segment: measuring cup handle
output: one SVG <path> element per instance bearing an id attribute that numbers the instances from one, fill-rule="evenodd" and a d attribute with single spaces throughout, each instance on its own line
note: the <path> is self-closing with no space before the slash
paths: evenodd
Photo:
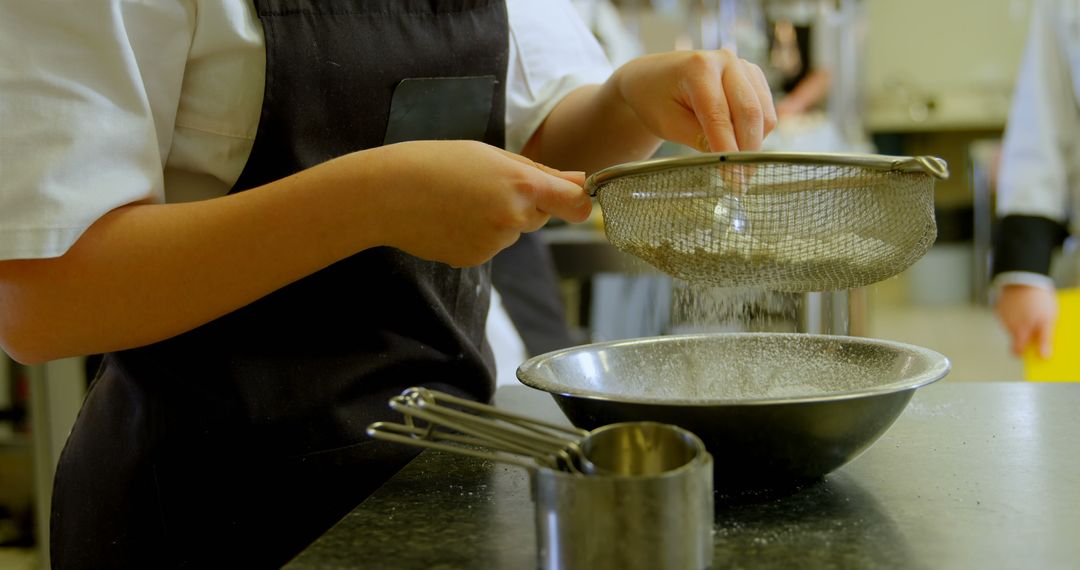
<path id="1" fill-rule="evenodd" d="M 416 433 L 416 429 L 406 425 L 389 422 L 376 422 L 368 426 L 366 431 L 369 436 L 376 439 L 431 449 L 519 466 L 530 470 L 537 468 L 537 463 L 504 455 L 500 455 L 455 445 L 441 443 L 409 435 Z"/>

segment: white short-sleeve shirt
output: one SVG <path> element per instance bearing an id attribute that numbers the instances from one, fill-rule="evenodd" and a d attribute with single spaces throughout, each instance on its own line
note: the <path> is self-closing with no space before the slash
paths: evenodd
<path id="1" fill-rule="evenodd" d="M 61 256 L 96 219 L 116 207 L 137 202 L 164 203 L 206 199 L 224 195 L 241 173 L 252 147 L 262 103 L 265 59 L 262 30 L 249 0 L 31 0 L 0 4 L 0 260 Z M 599 45 L 578 18 L 568 0 L 507 0 L 510 35 L 506 116 L 508 149 L 518 152 L 557 102 L 574 88 L 604 81 L 612 70 Z"/>

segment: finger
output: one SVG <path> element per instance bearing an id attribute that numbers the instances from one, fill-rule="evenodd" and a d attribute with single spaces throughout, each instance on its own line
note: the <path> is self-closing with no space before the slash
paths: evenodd
<path id="1" fill-rule="evenodd" d="M 514 230 L 519 233 L 529 233 L 540 229 L 546 225 L 550 219 L 551 215 L 535 206 L 534 199 L 536 192 L 531 190 L 519 195 L 520 201 L 517 206 L 520 208 L 520 215 L 516 220 L 514 226 Z"/>
<path id="2" fill-rule="evenodd" d="M 553 168 L 546 165 L 532 160 L 520 155 L 513 155 L 523 160 L 522 161 L 535 167 L 550 175 L 555 176 L 579 185 L 583 185 L 586 177 L 585 173 L 581 171 L 564 171 Z"/>
<path id="3" fill-rule="evenodd" d="M 582 171 L 562 171 L 537 162 L 532 161 L 524 157 L 521 157 L 527 160 L 535 167 L 547 174 L 569 182 L 579 187 L 583 187 L 586 179 L 586 173 Z"/>
<path id="4" fill-rule="evenodd" d="M 1012 338 L 1012 351 L 1015 356 L 1022 356 L 1031 339 L 1032 330 L 1028 327 L 1020 327 L 1013 331 Z"/>
<path id="5" fill-rule="evenodd" d="M 558 217 L 570 222 L 581 222 L 586 220 L 591 212 L 592 205 L 590 196 L 578 185 L 554 176 L 546 175 L 534 187 L 534 201 L 536 209 L 546 214 Z"/>
<path id="6" fill-rule="evenodd" d="M 557 195 L 553 198 L 558 201 L 558 205 L 552 207 L 545 201 L 543 207 L 538 193 L 537 211 L 543 214 L 543 221 L 534 229 L 538 229 L 547 223 L 552 214 L 570 222 L 582 222 L 591 214 L 592 198 L 583 188 L 586 178 L 585 173 L 580 171 L 562 171 L 538 164 L 541 169 L 550 175 L 568 182 L 573 185 L 572 189 L 565 185 L 559 185 L 559 191 L 566 195 Z M 551 207 L 557 208 L 559 211 L 552 210 Z"/>
<path id="7" fill-rule="evenodd" d="M 1053 322 L 1045 322 L 1040 324 L 1036 333 L 1038 345 L 1039 353 L 1042 358 L 1047 359 L 1051 357 L 1053 342 Z"/>
<path id="8" fill-rule="evenodd" d="M 735 60 L 735 64 L 725 67 L 722 78 L 723 92 L 727 99 L 736 138 L 740 150 L 759 150 L 764 136 L 764 114 L 755 87 L 741 65 Z"/>
<path id="9" fill-rule="evenodd" d="M 762 70 L 757 66 L 745 60 L 740 60 L 744 67 L 744 71 L 749 78 L 755 90 L 759 103 L 762 107 L 764 128 L 763 138 L 769 134 L 775 127 L 778 121 L 778 117 L 776 107 L 766 78 Z"/>
<path id="10" fill-rule="evenodd" d="M 579 185 L 583 187 L 586 177 L 586 173 L 582 171 L 562 171 L 532 160 L 522 155 L 501 149 L 504 155 L 517 161 L 537 168 L 549 174 L 563 179 Z"/>
<path id="11" fill-rule="evenodd" d="M 723 82 L 718 64 L 705 65 L 686 82 L 686 88 L 691 108 L 708 148 L 702 150 L 710 150 L 716 152 L 731 152 L 739 150 L 739 147 L 727 100 L 723 91 Z M 702 146 L 700 141 L 696 140 L 698 147 Z"/>
<path id="12" fill-rule="evenodd" d="M 586 178 L 586 173 L 582 171 L 563 171 L 543 166 L 543 169 L 548 173 L 580 186 L 584 185 Z"/>
<path id="13" fill-rule="evenodd" d="M 588 218 L 591 211 L 591 198 L 583 188 L 584 180 L 584 172 L 563 172 L 535 162 L 528 158 L 505 150 L 504 155 L 516 161 L 535 168 L 536 175 L 531 182 L 535 207 L 546 215 L 552 215 L 571 222 L 581 222 Z"/>
<path id="14" fill-rule="evenodd" d="M 522 233 L 527 233 L 539 230 L 545 226 L 552 216 L 538 209 L 534 209 L 534 214 L 530 216 L 528 221 L 522 229 Z"/>
<path id="15" fill-rule="evenodd" d="M 718 145 L 714 147 L 710 142 L 703 130 L 702 123 L 692 110 L 680 105 L 673 105 L 665 111 L 666 132 L 665 138 L 703 152 L 708 152 L 721 147 Z M 736 145 L 732 134 L 730 144 Z"/>

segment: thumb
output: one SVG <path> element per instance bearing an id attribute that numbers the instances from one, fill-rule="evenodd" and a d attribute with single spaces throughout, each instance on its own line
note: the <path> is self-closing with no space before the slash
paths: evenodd
<path id="1" fill-rule="evenodd" d="M 507 151 L 503 149 L 498 149 L 507 157 L 516 161 L 536 168 L 550 175 L 564 179 L 580 186 L 583 186 L 586 178 L 586 173 L 581 171 L 562 171 L 532 160 L 525 156 Z"/>
<path id="2" fill-rule="evenodd" d="M 1027 346 L 1032 339 L 1032 330 L 1026 326 L 1013 330 L 1012 339 L 1012 351 L 1015 356 L 1022 356 Z"/>
<path id="3" fill-rule="evenodd" d="M 584 190 L 585 172 L 561 171 L 533 161 L 526 157 L 504 150 L 503 154 L 511 159 L 535 168 L 538 175 L 534 184 L 534 204 L 538 210 L 571 222 L 581 222 L 587 219 L 591 211 L 591 198 Z"/>
<path id="4" fill-rule="evenodd" d="M 548 173 L 543 171 L 535 188 L 535 206 L 538 210 L 571 222 L 581 222 L 588 218 L 591 211 L 591 199 L 582 187 L 584 183 L 583 172 L 581 177 L 576 177 L 571 173 L 564 173 L 571 176 L 562 176 Z"/>
<path id="5" fill-rule="evenodd" d="M 581 171 L 563 171 L 555 169 L 539 163 L 534 163 L 535 165 L 546 173 L 570 182 L 580 187 L 584 185 L 586 178 L 586 173 Z"/>

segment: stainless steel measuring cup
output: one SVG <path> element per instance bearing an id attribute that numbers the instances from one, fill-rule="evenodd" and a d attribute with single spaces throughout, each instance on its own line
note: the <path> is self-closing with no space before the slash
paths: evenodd
<path id="1" fill-rule="evenodd" d="M 593 431 L 581 442 L 582 453 L 595 465 L 597 476 L 578 476 L 549 469 L 539 469 L 531 474 L 538 541 L 538 566 L 546 570 L 569 569 L 651 570 L 656 569 L 700 569 L 710 567 L 713 553 L 712 528 L 714 516 L 713 491 L 713 462 L 700 440 L 690 432 L 675 426 L 651 422 L 632 422 L 608 425 Z"/>
<path id="2" fill-rule="evenodd" d="M 538 567 L 548 569 L 652 570 L 657 568 L 699 570 L 711 565 L 713 508 L 712 485 L 713 459 L 697 436 L 677 426 L 652 422 L 632 422 L 607 425 L 590 432 L 531 419 L 432 390 L 413 387 L 391 401 L 391 407 L 405 415 L 405 423 L 378 422 L 368 427 L 371 437 L 518 465 L 529 470 L 538 543 Z"/>

